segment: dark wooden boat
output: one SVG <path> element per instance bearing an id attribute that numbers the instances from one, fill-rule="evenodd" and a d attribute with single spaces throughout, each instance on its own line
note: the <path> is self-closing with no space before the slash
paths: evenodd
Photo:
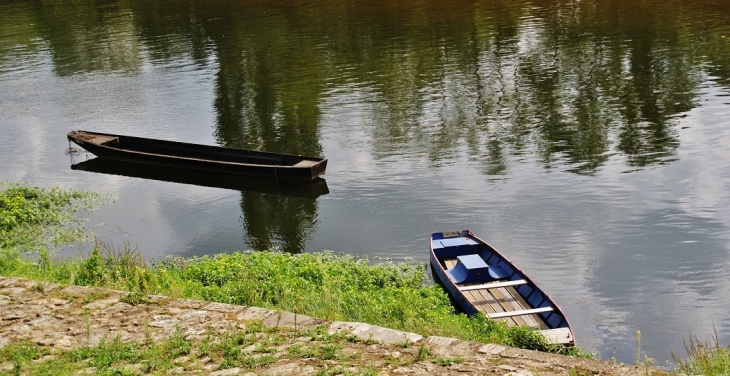
<path id="1" fill-rule="evenodd" d="M 179 169 L 281 180 L 310 181 L 325 173 L 327 159 L 275 153 L 219 147 L 120 135 L 83 131 L 71 131 L 67 136 L 69 140 L 77 144 L 98 157 L 125 162 Z"/>
<path id="2" fill-rule="evenodd" d="M 70 169 L 90 172 L 162 181 L 168 182 L 234 190 L 244 192 L 252 192 L 313 199 L 329 193 L 326 181 L 320 177 L 310 181 L 277 180 L 219 174 L 197 171 L 190 171 L 122 162 L 100 158 L 93 158 L 81 162 L 72 164 Z"/>
<path id="3" fill-rule="evenodd" d="M 557 304 L 517 267 L 497 250 L 467 230 L 462 231 L 442 232 L 432 234 L 430 259 L 433 273 L 466 314 L 483 314 L 491 319 L 505 321 L 508 326 L 522 325 L 540 330 L 545 337 L 552 342 L 569 346 L 575 345 L 574 335 L 567 319 Z"/>

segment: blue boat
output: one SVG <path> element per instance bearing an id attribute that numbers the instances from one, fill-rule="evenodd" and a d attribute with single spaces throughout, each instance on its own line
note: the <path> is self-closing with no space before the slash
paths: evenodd
<path id="1" fill-rule="evenodd" d="M 432 234 L 430 259 L 434 275 L 445 288 L 466 314 L 483 314 L 490 319 L 504 321 L 509 326 L 526 326 L 540 331 L 551 342 L 568 346 L 575 346 L 574 334 L 566 317 L 557 304 L 526 275 L 510 261 L 494 248 L 467 230 L 462 231 L 440 232 Z"/>

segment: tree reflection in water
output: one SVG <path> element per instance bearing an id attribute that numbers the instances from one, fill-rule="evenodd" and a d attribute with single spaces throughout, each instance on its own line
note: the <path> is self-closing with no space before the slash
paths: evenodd
<path id="1" fill-rule="evenodd" d="M 537 158 L 546 169 L 558 168 L 580 174 L 595 174 L 612 158 L 622 160 L 628 171 L 673 161 L 680 142 L 677 127 L 678 119 L 695 107 L 703 77 L 711 76 L 719 84 L 730 88 L 730 45 L 727 41 L 729 8 L 699 0 L 679 0 L 657 3 L 622 0 L 600 1 L 503 1 L 497 0 L 444 2 L 435 0 L 275 1 L 217 1 L 129 0 L 87 4 L 49 0 L 41 2 L 5 5 L 6 15 L 0 25 L 0 46 L 0 67 L 6 71 L 17 53 L 38 53 L 40 40 L 46 44 L 55 74 L 63 77 L 101 72 L 134 75 L 150 67 L 173 70 L 176 60 L 190 60 L 201 69 L 213 70 L 215 85 L 215 137 L 220 145 L 308 155 L 322 155 L 321 103 L 326 97 L 349 95 L 342 88 L 367 89 L 370 113 L 363 123 L 373 156 L 384 161 L 406 154 L 419 156 L 433 168 L 452 163 L 465 154 L 488 177 L 508 174 L 512 165 L 527 157 Z M 242 192 L 243 227 L 257 249 L 278 245 L 291 252 L 301 251 L 304 239 L 317 224 L 317 202 Z"/>

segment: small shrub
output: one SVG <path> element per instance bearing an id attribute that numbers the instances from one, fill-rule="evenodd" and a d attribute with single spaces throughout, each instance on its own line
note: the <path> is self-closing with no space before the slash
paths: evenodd
<path id="1" fill-rule="evenodd" d="M 320 346 L 319 351 L 318 358 L 324 360 L 329 360 L 336 359 L 338 351 L 340 350 L 342 346 L 338 344 L 335 343 L 331 344 L 324 344 Z"/>
<path id="2" fill-rule="evenodd" d="M 425 360 L 432 356 L 432 349 L 424 345 L 421 345 L 415 357 L 414 358 L 414 363 L 420 361 Z"/>
<path id="3" fill-rule="evenodd" d="M 458 356 L 454 357 L 442 357 L 436 358 L 434 359 L 434 363 L 446 367 L 456 364 L 462 363 L 464 360 L 461 356 Z"/>
<path id="4" fill-rule="evenodd" d="M 76 284 L 88 286 L 100 286 L 104 280 L 106 275 L 106 263 L 101 254 L 98 247 L 94 247 L 93 251 L 80 263 L 78 272 L 74 281 Z"/>
<path id="5" fill-rule="evenodd" d="M 41 292 L 41 293 L 45 291 L 45 284 L 42 282 L 38 282 L 29 288 L 30 291 Z"/>
<path id="6" fill-rule="evenodd" d="M 508 336 L 507 345 L 531 350 L 544 351 L 554 351 L 557 346 L 549 342 L 539 331 L 523 326 L 517 326 L 510 329 Z"/>
<path id="7" fill-rule="evenodd" d="M 120 301 L 131 305 L 147 304 L 151 304 L 152 302 L 145 294 L 139 291 L 133 291 L 128 294 L 124 297 L 120 299 Z"/>

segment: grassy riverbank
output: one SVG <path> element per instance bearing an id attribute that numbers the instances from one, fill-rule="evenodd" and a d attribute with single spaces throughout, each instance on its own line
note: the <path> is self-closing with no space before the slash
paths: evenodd
<path id="1" fill-rule="evenodd" d="M 448 297 L 439 286 L 427 286 L 422 283 L 424 268 L 422 264 L 388 263 L 370 265 L 366 259 L 324 252 L 320 253 L 295 255 L 270 252 L 244 252 L 189 259 L 167 259 L 162 262 L 150 265 L 138 254 L 126 248 L 120 251 L 99 243 L 93 252 L 84 259 L 55 262 L 34 261 L 23 257 L 20 253 L 6 250 L 0 253 L 0 275 L 35 279 L 67 284 L 100 287 L 130 291 L 130 300 L 142 300 L 144 295 L 152 294 L 282 310 L 331 320 L 367 322 L 375 325 L 427 335 L 436 335 L 483 342 L 497 343 L 543 351 L 580 352 L 551 346 L 539 333 L 525 328 L 508 328 L 502 324 L 479 317 L 469 317 L 454 313 Z"/>
<path id="2" fill-rule="evenodd" d="M 425 264 L 385 262 L 373 265 L 363 258 L 326 252 L 296 255 L 272 252 L 242 252 L 190 259 L 170 258 L 150 263 L 127 245 L 118 250 L 98 241 L 93 251 L 87 258 L 51 262 L 49 245 L 84 239 L 86 233 L 75 215 L 78 210 L 92 208 L 104 200 L 97 195 L 87 192 L 32 188 L 20 185 L 8 185 L 0 193 L 0 275 L 130 291 L 128 300 L 133 303 L 143 303 L 146 293 L 283 310 L 331 320 L 363 322 L 429 336 L 437 335 L 467 340 L 502 344 L 534 350 L 562 352 L 572 355 L 587 355 L 579 349 L 566 350 L 549 344 L 539 333 L 526 328 L 510 328 L 479 316 L 469 317 L 454 312 L 447 295 L 440 287 L 423 284 Z M 678 357 L 678 365 L 686 371 L 700 369 L 707 374 L 713 374 L 701 368 L 708 356 L 699 351 L 688 351 L 688 359 L 683 361 Z M 723 368 L 728 371 L 728 350 L 718 344 L 714 349 L 701 348 L 725 361 Z"/>
<path id="3" fill-rule="evenodd" d="M 544 351 L 554 351 L 581 354 L 579 349 L 566 350 L 550 344 L 537 332 L 524 328 L 508 328 L 504 325 L 484 318 L 455 314 L 447 295 L 440 287 L 423 284 L 425 265 L 389 262 L 372 265 L 364 258 L 326 252 L 296 255 L 273 252 L 240 252 L 193 259 L 169 258 L 150 264 L 138 253 L 127 245 L 118 250 L 98 241 L 87 258 L 52 262 L 45 246 L 63 241 L 79 239 L 83 231 L 73 215 L 77 209 L 90 207 L 101 199 L 92 193 L 11 185 L 0 196 L 0 205 L 3 209 L 2 248 L 0 252 L 0 275 L 29 278 L 67 284 L 101 287 L 130 291 L 133 299 L 153 294 L 283 310 L 331 320 L 367 322 L 375 325 L 427 335 L 437 335 Z"/>

